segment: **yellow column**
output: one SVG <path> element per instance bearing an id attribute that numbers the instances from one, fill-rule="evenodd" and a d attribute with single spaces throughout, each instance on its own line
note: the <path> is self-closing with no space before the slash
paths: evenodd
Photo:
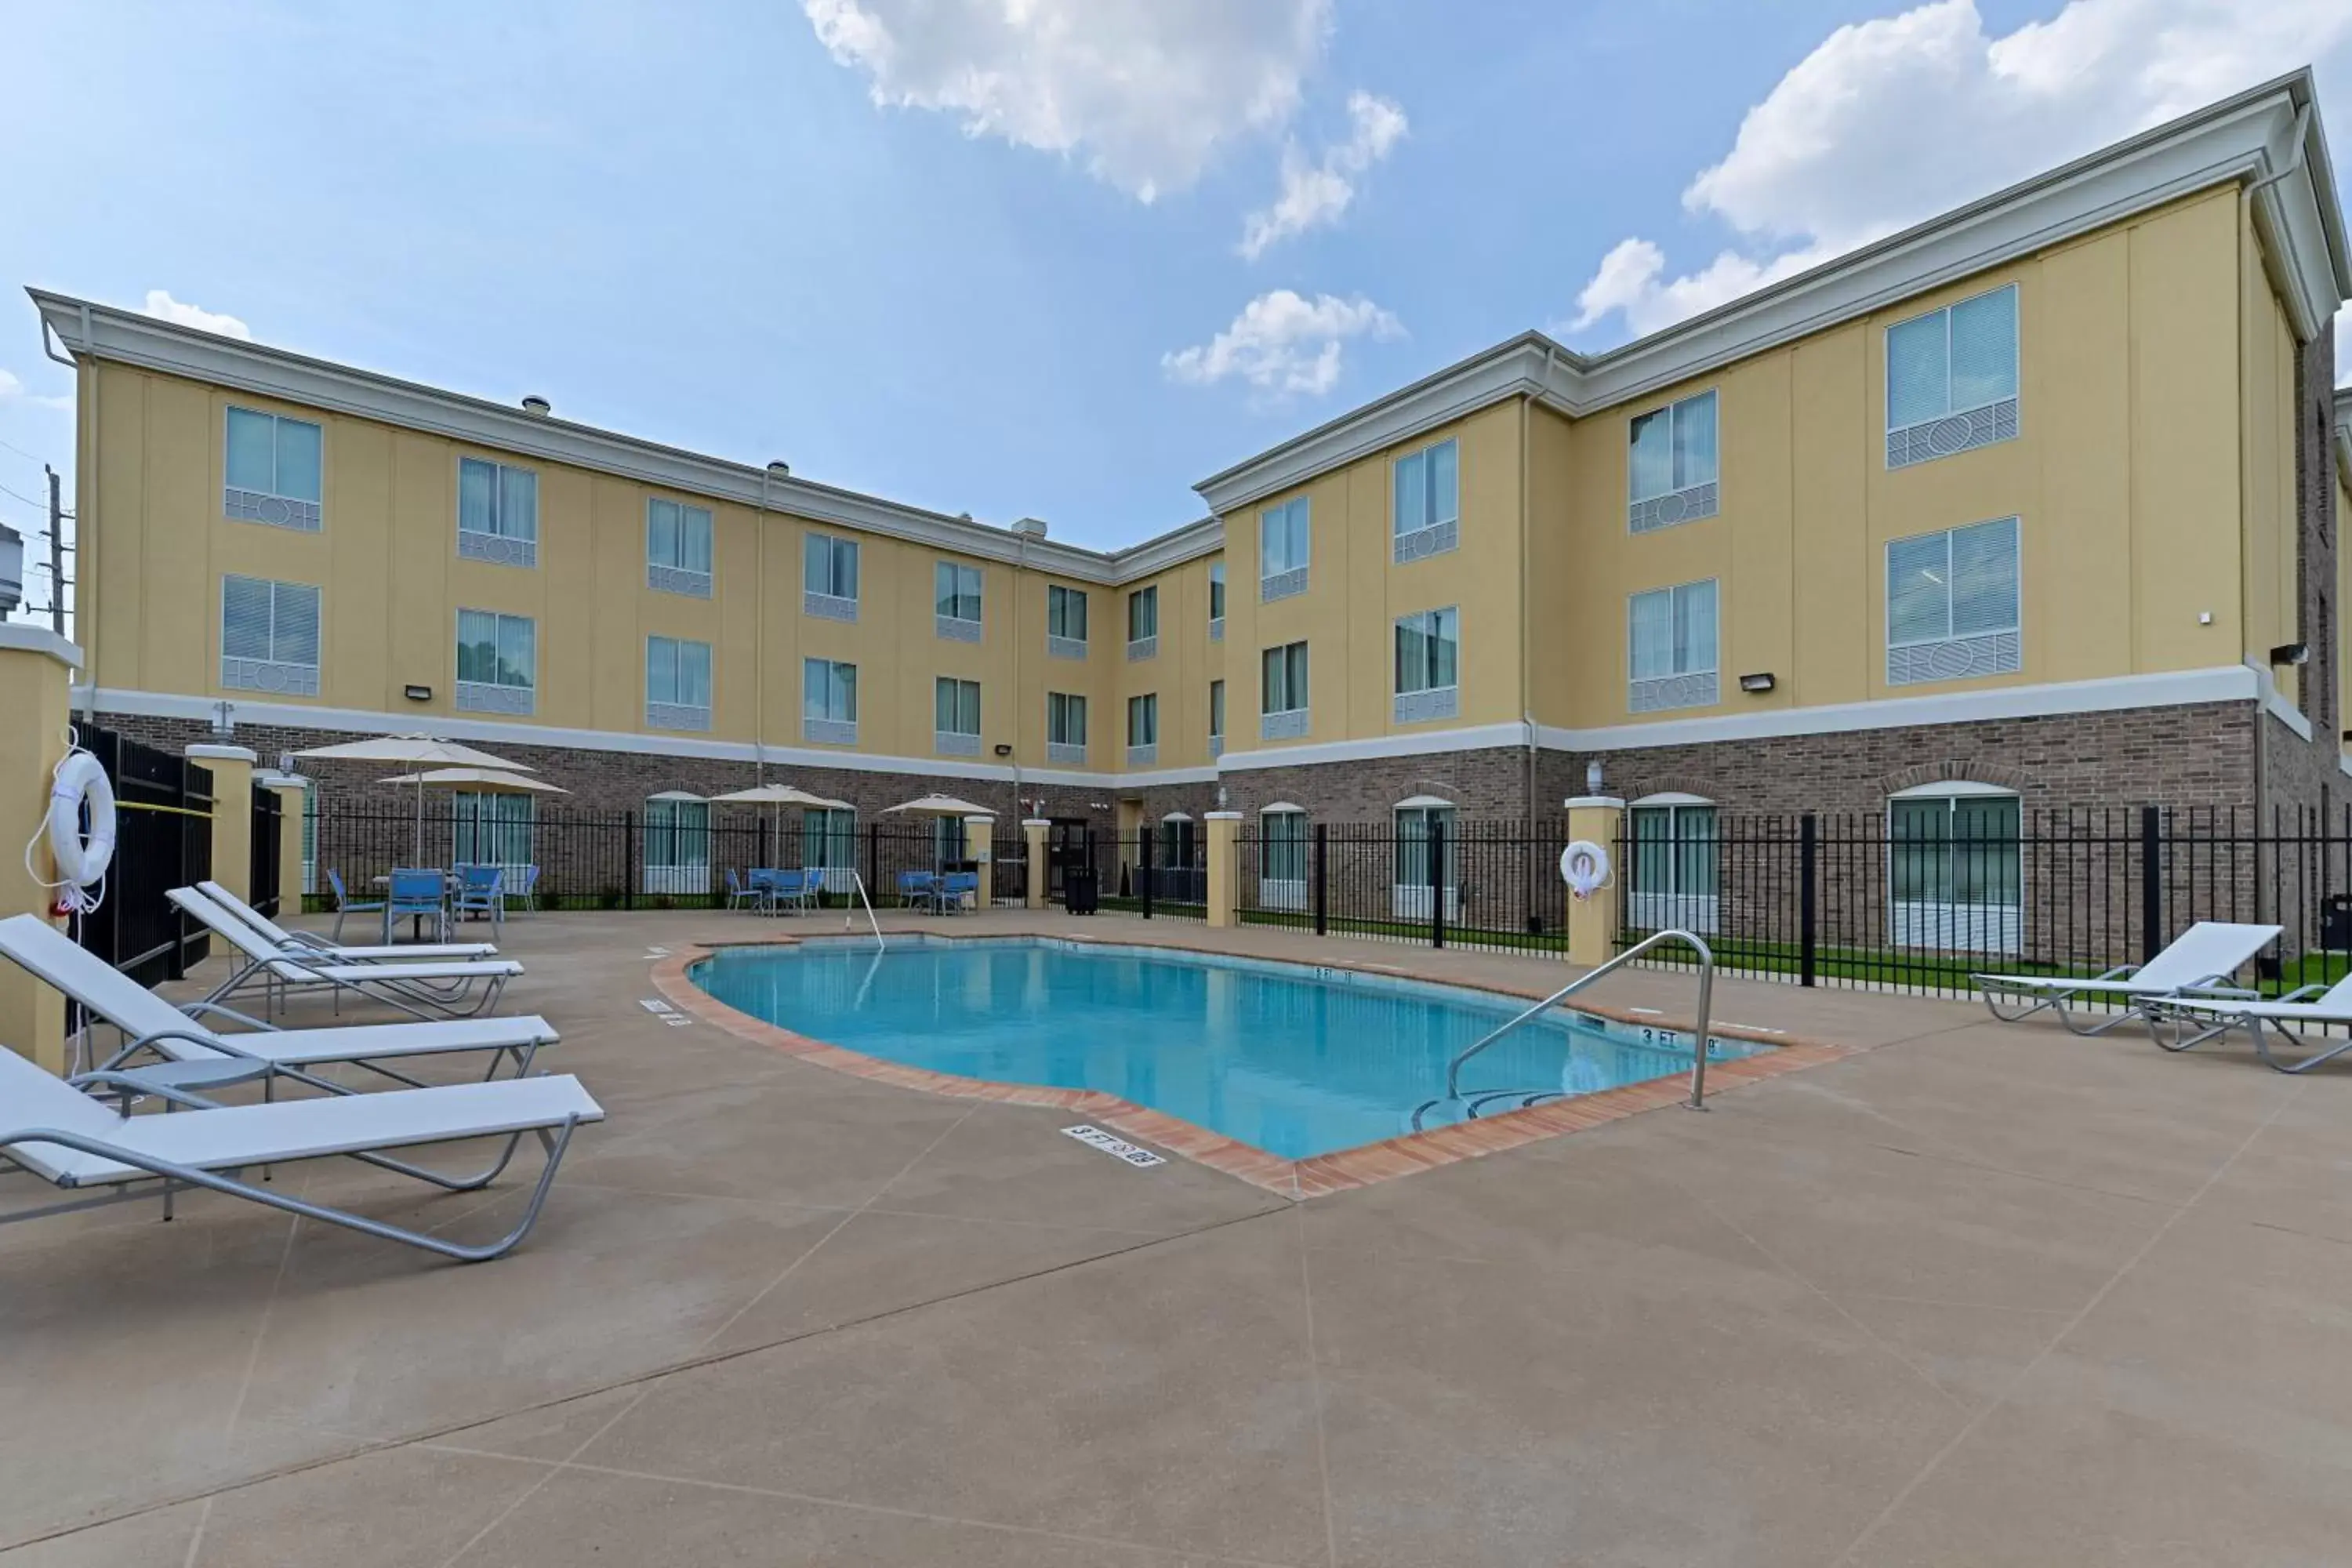
<path id="1" fill-rule="evenodd" d="M 1566 799 L 1570 841 L 1591 841 L 1612 858 L 1612 873 L 1606 883 L 1585 899 L 1568 898 L 1568 956 L 1571 963 L 1591 968 L 1614 956 L 1620 928 L 1620 898 L 1626 869 L 1612 863 L 1618 851 L 1624 801 L 1613 796 L 1583 796 Z"/>
<path id="2" fill-rule="evenodd" d="M 1207 901 L 1206 921 L 1212 927 L 1229 927 L 1236 924 L 1239 825 L 1244 817 L 1239 812 L 1213 811 L 1206 814 Z"/>
<path id="3" fill-rule="evenodd" d="M 978 873 L 978 885 L 974 900 L 975 908 L 983 910 L 991 906 L 992 877 L 992 816 L 978 815 L 964 817 L 967 846 L 967 858 L 975 864 Z"/>
<path id="4" fill-rule="evenodd" d="M 10 846 L 20 845 L 47 814 L 55 768 L 66 752 L 72 671 L 81 665 L 81 650 L 43 627 L 0 624 L 0 712 L 8 716 L 0 725 L 0 826 L 5 826 Z M 0 1048 L 12 1048 L 55 1074 L 65 1071 L 64 997 L 14 964 L 0 963 Z M 0 918 L 28 912 L 47 918 L 53 895 L 26 874 L 15 847 L 0 854 Z M 40 879 L 54 879 L 57 874 L 44 837 L 33 846 L 32 863 Z"/>
<path id="5" fill-rule="evenodd" d="M 302 912 L 303 884 L 302 850 L 305 811 L 308 800 L 307 779 L 302 776 L 273 773 L 256 774 L 255 785 L 273 790 L 280 806 L 279 877 L 277 891 L 279 921 L 283 922 Z"/>
<path id="6" fill-rule="evenodd" d="M 212 878 L 239 898 L 251 901 L 250 871 L 253 775 L 257 754 L 250 749 L 231 744 L 191 743 L 184 754 L 208 769 L 213 782 Z"/>
<path id="7" fill-rule="evenodd" d="M 1049 887 L 1049 872 L 1047 837 L 1050 823 L 1047 819 L 1024 819 L 1022 824 L 1025 845 L 1026 865 L 1025 907 L 1032 910 L 1042 910 L 1047 906 Z"/>

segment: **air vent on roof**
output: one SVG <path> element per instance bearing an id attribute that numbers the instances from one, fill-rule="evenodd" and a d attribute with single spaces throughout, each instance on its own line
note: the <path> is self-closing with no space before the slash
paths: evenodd
<path id="1" fill-rule="evenodd" d="M 521 399 L 521 406 L 525 412 L 537 416 L 546 417 L 551 411 L 551 404 L 542 396 L 530 395 Z"/>
<path id="2" fill-rule="evenodd" d="M 791 470 L 788 463 L 782 460 L 772 460 L 766 465 L 767 472 L 777 478 L 789 478 Z"/>
<path id="3" fill-rule="evenodd" d="M 1043 539 L 1048 535 L 1048 525 L 1044 520 L 1024 517 L 1014 521 L 1011 526 L 1011 531 L 1029 538 Z"/>

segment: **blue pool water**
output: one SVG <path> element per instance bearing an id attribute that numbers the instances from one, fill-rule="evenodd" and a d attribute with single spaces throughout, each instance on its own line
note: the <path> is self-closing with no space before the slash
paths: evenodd
<path id="1" fill-rule="evenodd" d="M 1507 1037 L 1465 1068 L 1462 1100 L 1444 1103 L 1445 1068 L 1452 1056 L 1525 1005 L 1480 993 L 1304 966 L 1028 941 L 905 942 L 879 953 L 868 943 L 812 942 L 794 949 L 724 949 L 692 970 L 693 982 L 725 1005 L 797 1033 L 909 1066 L 980 1079 L 1104 1090 L 1286 1158 L 1303 1158 L 1384 1139 L 1423 1127 L 1689 1070 L 1688 1037 L 1555 1013 Z M 1716 1058 L 1762 1048 L 1718 1038 Z"/>

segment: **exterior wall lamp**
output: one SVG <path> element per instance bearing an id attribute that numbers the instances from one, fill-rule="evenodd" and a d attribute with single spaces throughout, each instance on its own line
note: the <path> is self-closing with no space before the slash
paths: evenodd
<path id="1" fill-rule="evenodd" d="M 1777 681 L 1775 673 L 1767 671 L 1744 674 L 1738 678 L 1739 688 L 1745 692 L 1755 694 L 1769 693 L 1776 689 Z"/>
<path id="2" fill-rule="evenodd" d="M 2272 666 L 2300 667 L 2308 663 L 2310 652 L 2308 643 L 2299 641 L 2273 647 L 2269 652 L 2269 661 Z"/>

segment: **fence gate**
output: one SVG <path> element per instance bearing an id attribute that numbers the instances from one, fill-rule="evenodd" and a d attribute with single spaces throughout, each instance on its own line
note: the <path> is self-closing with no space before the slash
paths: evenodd
<path id="1" fill-rule="evenodd" d="M 274 920 L 279 917 L 282 804 L 277 790 L 263 788 L 254 790 L 247 900 L 256 910 Z"/>
<path id="2" fill-rule="evenodd" d="M 118 837 L 100 908 L 79 922 L 79 938 L 86 948 L 145 986 L 177 978 L 209 955 L 208 934 L 168 902 L 166 892 L 212 877 L 212 774 L 200 764 L 92 725 L 80 730 L 81 743 L 98 758 L 113 789 L 118 807 Z"/>

